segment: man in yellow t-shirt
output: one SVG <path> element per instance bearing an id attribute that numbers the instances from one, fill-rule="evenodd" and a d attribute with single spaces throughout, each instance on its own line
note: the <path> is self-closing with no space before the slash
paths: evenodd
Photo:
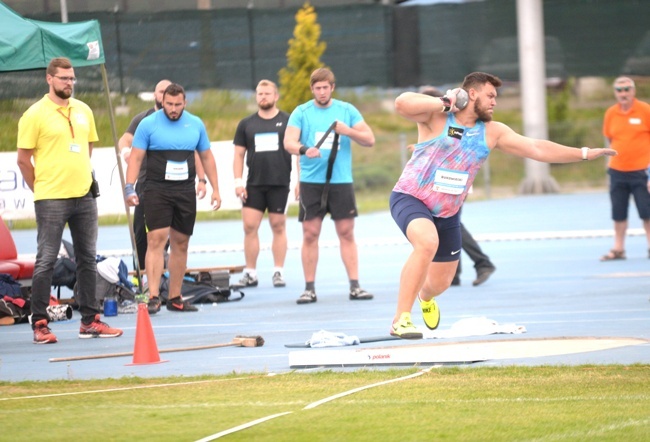
<path id="1" fill-rule="evenodd" d="M 613 84 L 617 103 L 606 110 L 603 126 L 603 133 L 611 148 L 617 151 L 618 155 L 610 158 L 608 169 L 610 193 L 615 236 L 613 248 L 600 259 L 606 261 L 625 259 L 625 237 L 628 224 L 628 211 L 630 196 L 633 196 L 639 216 L 643 222 L 648 244 L 648 257 L 650 258 L 650 130 L 650 105 L 635 98 L 635 83 L 630 77 L 618 77 Z"/>
<path id="2" fill-rule="evenodd" d="M 112 328 L 100 320 L 100 310 L 95 295 L 96 275 L 97 207 L 91 187 L 93 182 L 90 158 L 93 145 L 98 139 L 92 111 L 86 104 L 71 97 L 76 80 L 73 67 L 67 58 L 53 58 L 46 69 L 46 80 L 49 86 L 49 92 L 25 112 L 18 123 L 17 162 L 25 182 L 33 192 L 38 235 L 37 240 L 37 253 L 33 279 L 31 302 L 31 321 L 34 332 L 34 343 L 41 344 L 56 343 L 57 339 L 48 326 L 50 319 L 46 309 L 49 304 L 53 270 L 61 244 L 63 231 L 67 222 L 72 236 L 77 267 L 77 302 L 82 316 L 79 338 L 117 337 L 122 335 L 122 330 Z"/>

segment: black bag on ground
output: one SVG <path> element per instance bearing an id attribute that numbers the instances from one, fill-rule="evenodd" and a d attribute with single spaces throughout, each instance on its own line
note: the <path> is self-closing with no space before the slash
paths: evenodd
<path id="1" fill-rule="evenodd" d="M 73 245 L 69 242 L 63 239 L 62 242 L 63 246 L 68 256 L 60 255 L 55 262 L 52 278 L 52 286 L 57 287 L 57 298 L 60 298 L 61 287 L 65 286 L 71 290 L 73 290 L 76 283 L 76 270 L 77 266 L 75 261 Z"/>
<path id="2" fill-rule="evenodd" d="M 244 296 L 243 292 L 239 292 L 240 298 L 230 299 L 231 292 L 230 287 L 217 287 L 205 281 L 197 281 L 192 277 L 185 277 L 182 284 L 181 292 L 184 300 L 192 304 L 209 303 L 220 303 L 232 301 L 240 301 Z M 166 304 L 169 294 L 169 280 L 167 276 L 162 275 L 160 285 L 160 297 Z"/>

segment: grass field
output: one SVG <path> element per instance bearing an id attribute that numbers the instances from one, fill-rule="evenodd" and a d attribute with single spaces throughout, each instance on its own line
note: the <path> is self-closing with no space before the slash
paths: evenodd
<path id="1" fill-rule="evenodd" d="M 233 441 L 434 441 L 650 441 L 650 365 L 588 366 L 561 366 L 478 368 L 460 367 L 342 372 L 291 372 L 273 376 L 266 374 L 235 374 L 217 377 L 148 379 L 132 378 L 84 381 L 0 383 L 0 440 L 21 441 L 43 440 L 54 441 L 87 440 L 118 441 L 194 441 L 273 415 L 279 416 L 228 435 L 223 439 Z"/>

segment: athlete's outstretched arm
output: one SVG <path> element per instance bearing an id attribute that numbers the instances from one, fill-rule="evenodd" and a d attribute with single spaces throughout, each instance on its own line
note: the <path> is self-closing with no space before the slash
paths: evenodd
<path id="1" fill-rule="evenodd" d="M 566 163 L 582 161 L 584 159 L 593 160 L 602 156 L 614 156 L 618 153 L 612 149 L 588 148 L 585 152 L 586 158 L 583 158 L 583 149 L 562 145 L 549 140 L 535 139 L 523 136 L 517 133 L 506 125 L 498 122 L 491 122 L 495 135 L 495 148 L 514 155 L 548 163 Z"/>

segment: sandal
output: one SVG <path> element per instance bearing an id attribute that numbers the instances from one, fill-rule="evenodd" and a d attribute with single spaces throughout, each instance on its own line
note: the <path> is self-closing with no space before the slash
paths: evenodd
<path id="1" fill-rule="evenodd" d="M 603 255 L 600 259 L 600 261 L 624 260 L 626 259 L 625 251 L 618 251 L 613 249 L 605 255 Z"/>

